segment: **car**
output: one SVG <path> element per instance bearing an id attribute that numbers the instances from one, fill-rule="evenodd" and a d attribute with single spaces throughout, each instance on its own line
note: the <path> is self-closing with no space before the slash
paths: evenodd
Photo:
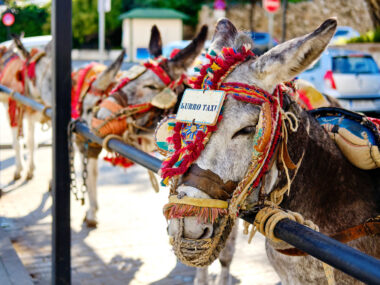
<path id="1" fill-rule="evenodd" d="M 191 41 L 189 40 L 181 40 L 179 41 L 173 41 L 169 43 L 163 47 L 163 56 L 166 57 L 170 57 L 172 53 L 175 49 L 182 49 L 189 45 Z M 211 43 L 211 41 L 207 40 L 204 47 L 206 51 L 209 47 Z"/>
<path id="2" fill-rule="evenodd" d="M 163 47 L 163 56 L 169 58 L 174 49 L 182 49 L 188 45 L 191 41 L 189 40 L 181 40 L 179 41 L 173 41 L 169 43 Z"/>
<path id="3" fill-rule="evenodd" d="M 298 78 L 311 82 L 321 93 L 337 98 L 343 107 L 352 111 L 363 112 L 371 112 L 380 113 L 380 73 L 379 68 L 372 56 L 368 53 L 330 47 L 323 52 L 319 60 L 308 69 L 299 75 Z"/>
<path id="4" fill-rule="evenodd" d="M 345 44 L 345 41 L 350 39 L 352 38 L 359 37 L 360 35 L 360 33 L 351 27 L 347 26 L 338 26 L 335 33 L 330 42 L 330 44 L 334 45 Z"/>
<path id="5" fill-rule="evenodd" d="M 26 37 L 21 39 L 22 42 L 24 46 L 27 50 L 29 50 L 33 48 L 43 49 L 52 39 L 52 36 L 50 35 L 43 35 L 45 36 Z M 4 46 L 9 47 L 13 41 L 14 40 L 10 40 L 0 43 L 0 46 Z"/>
<path id="6" fill-rule="evenodd" d="M 252 39 L 254 43 L 253 50 L 253 51 L 256 55 L 260 55 L 264 53 L 270 49 L 272 47 L 277 45 L 278 41 L 272 37 L 273 38 L 271 38 L 269 33 L 263 32 L 248 32 L 249 35 Z M 272 42 L 271 46 L 270 47 L 269 43 Z"/>

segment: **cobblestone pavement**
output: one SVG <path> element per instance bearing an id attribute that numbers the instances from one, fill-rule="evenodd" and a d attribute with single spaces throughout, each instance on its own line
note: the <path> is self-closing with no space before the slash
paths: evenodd
<path id="1" fill-rule="evenodd" d="M 86 208 L 72 198 L 71 220 L 72 232 L 72 284 L 153 284 L 157 285 L 192 284 L 196 270 L 178 263 L 169 245 L 166 230 L 166 222 L 162 214 L 162 207 L 167 201 L 167 189 L 162 188 L 159 194 L 154 193 L 148 181 L 147 173 L 142 167 L 136 166 L 130 168 L 126 171 L 118 169 L 101 162 L 99 182 L 99 224 L 96 230 L 88 230 L 82 223 Z M 14 170 L 12 150 L 0 150 L 0 187 L 4 190 L 0 200 L 0 226 L 10 234 L 13 245 L 22 261 L 36 284 L 50 284 L 51 260 L 51 198 L 48 192 L 48 184 L 51 177 L 51 147 L 44 147 L 37 150 L 36 157 L 36 170 L 34 179 L 26 182 L 24 177 L 15 183 L 11 182 Z M 247 237 L 242 235 L 240 228 L 237 249 L 231 269 L 234 284 L 277 284 L 280 280 L 269 264 L 264 251 L 264 239 L 258 233 L 250 246 L 246 243 Z M 220 268 L 219 263 L 215 261 L 210 270 L 210 280 L 214 281 Z"/>

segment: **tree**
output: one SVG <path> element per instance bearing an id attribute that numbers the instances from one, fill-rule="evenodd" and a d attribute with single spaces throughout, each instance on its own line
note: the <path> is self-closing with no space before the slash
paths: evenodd
<path id="1" fill-rule="evenodd" d="M 249 19 L 250 27 L 250 31 L 254 31 L 255 30 L 254 23 L 254 13 L 256 4 L 261 0 L 250 0 L 251 6 L 249 12 Z"/>
<path id="2" fill-rule="evenodd" d="M 85 44 L 88 46 L 95 47 L 97 46 L 98 32 L 98 21 L 97 0 L 73 0 L 72 5 L 72 19 L 73 47 L 79 47 Z M 108 47 L 113 46 L 120 46 L 121 40 L 121 22 L 118 18 L 123 10 L 123 0 L 112 0 L 111 12 L 106 13 L 106 43 Z"/>
<path id="3" fill-rule="evenodd" d="M 373 24 L 375 28 L 376 29 L 380 27 L 380 1 L 378 0 L 366 0 L 366 1 L 368 8 Z"/>
<path id="4" fill-rule="evenodd" d="M 49 12 L 48 7 L 40 7 L 36 5 L 32 4 L 27 5 L 19 7 L 14 5 L 16 4 L 11 2 L 9 8 L 6 12 L 10 12 L 14 14 L 15 18 L 15 22 L 9 29 L 10 33 L 19 34 L 24 31 L 26 37 L 37 36 L 50 33 L 47 31 L 42 27 L 41 23 L 45 23 L 49 17 Z M 7 28 L 0 22 L 0 42 L 7 40 Z"/>

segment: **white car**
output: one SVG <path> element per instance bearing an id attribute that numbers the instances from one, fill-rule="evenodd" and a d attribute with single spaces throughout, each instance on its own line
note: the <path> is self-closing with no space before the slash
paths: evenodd
<path id="1" fill-rule="evenodd" d="M 39 36 L 22 38 L 21 40 L 26 49 L 31 50 L 29 49 L 35 48 L 42 49 L 52 40 L 52 36 L 50 35 L 46 35 L 42 36 Z M 10 40 L 0 43 L 0 46 L 4 46 L 9 47 L 13 41 L 14 40 Z"/>
<path id="2" fill-rule="evenodd" d="M 324 52 L 319 60 L 310 68 L 298 76 L 298 78 L 306 80 L 312 83 L 318 90 L 324 94 L 337 98 L 344 108 L 354 111 L 363 112 L 373 112 L 380 113 L 380 71 L 375 61 L 370 54 L 358 51 L 353 51 L 335 48 L 330 48 Z"/>

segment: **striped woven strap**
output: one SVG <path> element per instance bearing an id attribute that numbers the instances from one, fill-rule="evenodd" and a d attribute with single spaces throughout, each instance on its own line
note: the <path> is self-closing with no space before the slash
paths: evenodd
<path id="1" fill-rule="evenodd" d="M 173 195 L 169 197 L 169 203 L 183 204 L 188 205 L 207 208 L 216 208 L 227 209 L 228 207 L 228 202 L 221 200 L 216 199 L 198 198 L 190 197 L 186 196 L 182 198 L 181 199 L 174 195 Z"/>

